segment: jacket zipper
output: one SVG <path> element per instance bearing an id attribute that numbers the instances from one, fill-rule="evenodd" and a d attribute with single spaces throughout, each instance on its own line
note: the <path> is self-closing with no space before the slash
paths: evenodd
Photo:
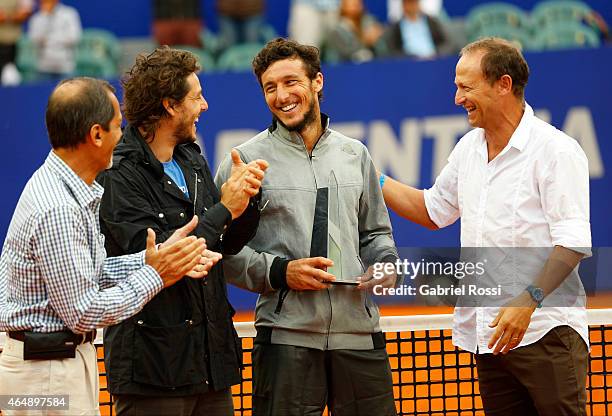
<path id="1" fill-rule="evenodd" d="M 275 309 L 275 314 L 280 314 L 284 301 L 289 292 L 289 289 L 283 288 L 279 293 L 279 297 L 276 308 Z"/>
<path id="2" fill-rule="evenodd" d="M 369 317 L 372 318 L 372 315 L 370 310 L 367 304 L 367 298 L 366 298 L 364 303 L 365 309 Z"/>
<path id="3" fill-rule="evenodd" d="M 315 191 L 317 191 L 318 187 L 316 175 L 314 173 L 314 168 L 312 162 L 312 154 L 308 152 L 308 151 L 304 143 L 303 142 L 303 147 L 306 153 L 309 164 L 311 168 L 311 171 L 315 185 Z M 313 153 L 315 148 L 316 148 L 316 143 L 312 150 Z"/>
<path id="4" fill-rule="evenodd" d="M 368 296 L 368 295 L 366 292 L 364 295 L 364 306 L 367 313 L 370 318 L 372 318 L 372 315 L 370 310 L 367 304 Z M 362 272 L 362 274 L 366 272 L 366 268 L 362 261 L 360 256 L 357 256 L 357 259 L 360 264 Z"/>
<path id="5" fill-rule="evenodd" d="M 316 176 L 314 172 L 314 169 L 312 161 L 314 151 L 322 136 L 321 136 L 314 145 L 311 153 L 309 153 L 302 138 L 303 147 L 307 155 L 308 160 L 315 185 L 315 191 L 318 191 L 318 186 Z M 326 350 L 329 346 L 329 338 L 333 316 L 333 308 L 330 291 L 329 287 L 326 291 L 328 296 L 330 315 L 327 329 L 326 340 Z M 282 307 L 282 301 L 281 304 Z"/>
<path id="6" fill-rule="evenodd" d="M 196 209 L 196 205 L 198 193 L 198 176 L 197 172 L 194 172 L 195 174 L 194 192 L 193 203 L 193 214 L 196 215 L 197 213 Z"/>
<path id="7" fill-rule="evenodd" d="M 331 325 L 333 316 L 333 309 L 332 305 L 330 289 L 328 289 L 330 288 L 326 289 L 328 297 L 330 308 L 330 316 L 327 330 L 326 343 L 326 349 L 328 349 L 329 345 L 329 337 L 331 329 Z"/>

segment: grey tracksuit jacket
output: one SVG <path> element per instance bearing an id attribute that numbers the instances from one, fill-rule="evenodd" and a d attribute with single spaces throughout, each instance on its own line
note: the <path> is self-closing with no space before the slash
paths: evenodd
<path id="1" fill-rule="evenodd" d="M 271 343 L 301 346 L 319 349 L 373 349 L 376 345 L 376 336 L 380 332 L 378 308 L 367 293 L 352 286 L 333 285 L 328 289 L 317 291 L 294 291 L 287 287 L 285 273 L 288 260 L 327 255 L 327 223 L 328 217 L 336 223 L 342 235 L 342 264 L 344 277 L 354 277 L 363 273 L 363 269 L 376 262 L 393 262 L 398 258 L 387 209 L 384 203 L 375 169 L 367 149 L 361 142 L 347 137 L 329 128 L 329 117 L 322 115 L 324 132 L 309 156 L 300 134 L 288 131 L 278 123 L 237 147 L 243 161 L 248 162 L 260 158 L 270 163 L 261 187 L 261 214 L 259 227 L 255 237 L 237 255 L 224 257 L 225 278 L 234 285 L 260 294 L 256 306 L 256 327 L 271 332 Z M 219 167 L 215 181 L 219 187 L 229 178 L 232 163 L 228 154 Z"/>

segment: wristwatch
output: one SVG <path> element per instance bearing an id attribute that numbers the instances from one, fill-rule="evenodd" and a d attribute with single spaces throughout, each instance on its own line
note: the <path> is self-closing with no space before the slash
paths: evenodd
<path id="1" fill-rule="evenodd" d="M 542 302 L 544 298 L 544 293 L 542 289 L 533 285 L 529 285 L 525 290 L 529 293 L 533 300 L 537 303 L 537 307 L 540 308 L 542 307 Z"/>

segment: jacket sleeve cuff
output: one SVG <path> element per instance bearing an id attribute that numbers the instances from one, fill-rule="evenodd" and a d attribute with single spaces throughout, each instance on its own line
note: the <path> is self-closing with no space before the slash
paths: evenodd
<path id="1" fill-rule="evenodd" d="M 272 264 L 270 268 L 270 272 L 269 276 L 270 284 L 274 290 L 284 289 L 282 288 L 288 289 L 287 279 L 286 274 L 288 264 L 290 260 L 285 259 L 280 257 L 275 257 Z"/>
<path id="2" fill-rule="evenodd" d="M 221 203 L 217 203 L 206 211 L 207 220 L 214 226 L 214 228 L 223 232 L 225 227 L 231 223 L 232 219 L 230 211 Z"/>
<path id="3" fill-rule="evenodd" d="M 388 254 L 380 260 L 377 262 L 384 263 L 391 263 L 395 264 L 398 259 L 398 257 L 392 254 Z"/>

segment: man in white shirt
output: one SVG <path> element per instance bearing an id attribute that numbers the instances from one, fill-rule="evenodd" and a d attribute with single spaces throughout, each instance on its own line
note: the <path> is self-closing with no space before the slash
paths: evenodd
<path id="1" fill-rule="evenodd" d="M 339 22 L 339 14 L 340 0 L 292 0 L 289 12 L 288 30 L 289 38 L 305 45 L 313 45 L 319 47 L 325 42 L 329 33 Z"/>
<path id="2" fill-rule="evenodd" d="M 505 252 L 513 260 L 506 263 L 515 268 L 510 273 L 517 295 L 502 307 L 492 307 L 484 300 L 476 307 L 456 307 L 453 332 L 454 344 L 475 354 L 483 404 L 486 415 L 585 415 L 588 332 L 583 288 L 577 274 L 578 263 L 583 256 L 590 254 L 589 185 L 587 158 L 576 141 L 535 116 L 532 109 L 524 100 L 524 91 L 530 71 L 521 53 L 513 44 L 499 38 L 486 38 L 463 47 L 456 69 L 456 104 L 466 109 L 472 129 L 458 142 L 432 188 L 425 190 L 415 189 L 381 175 L 385 200 L 390 208 L 408 219 L 432 229 L 446 227 L 461 217 L 461 247 L 494 248 Z"/>
<path id="3" fill-rule="evenodd" d="M 67 77 L 76 70 L 76 48 L 81 38 L 82 30 L 80 18 L 78 12 L 75 8 L 62 4 L 57 0 L 41 0 L 39 11 L 34 14 L 29 22 L 28 35 L 34 44 L 36 49 L 38 75 L 42 79 L 55 80 Z"/>

